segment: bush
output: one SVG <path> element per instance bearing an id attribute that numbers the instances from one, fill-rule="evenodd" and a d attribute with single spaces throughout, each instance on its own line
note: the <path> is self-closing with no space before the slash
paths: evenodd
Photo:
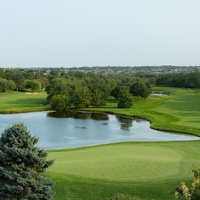
<path id="1" fill-rule="evenodd" d="M 189 189 L 186 185 L 185 182 L 182 182 L 180 186 L 176 188 L 175 192 L 175 196 L 177 199 L 186 200 L 200 200 L 200 168 L 196 168 L 198 169 L 193 169 L 192 172 L 194 173 L 194 177 L 193 182 L 191 187 Z"/>

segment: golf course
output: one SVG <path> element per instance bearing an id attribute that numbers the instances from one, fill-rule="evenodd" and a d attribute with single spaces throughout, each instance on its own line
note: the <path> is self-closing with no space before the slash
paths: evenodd
<path id="1" fill-rule="evenodd" d="M 200 140 L 195 141 L 187 141 L 181 142 L 177 141 L 165 142 L 133 142 L 119 143 L 70 149 L 54 150 L 49 150 L 48 159 L 55 160 L 54 164 L 49 168 L 46 174 L 55 184 L 53 189 L 55 192 L 54 200 L 63 200 L 67 199 L 71 200 L 82 199 L 105 200 L 108 198 L 120 193 L 138 197 L 147 200 L 163 200 L 174 199 L 173 190 L 183 181 L 190 186 L 193 179 L 192 169 L 199 167 L 200 149 Z M 105 106 L 97 108 L 91 107 L 86 110 L 129 116 L 134 116 L 146 119 L 151 122 L 151 128 L 172 132 L 174 132 L 200 136 L 200 107 L 199 103 L 200 95 L 200 91 L 178 88 L 155 87 L 151 89 L 155 95 L 151 95 L 145 100 L 137 97 L 133 97 L 133 106 L 130 108 L 117 108 L 117 104 L 115 100 L 110 98 Z M 46 92 L 33 93 L 17 92 L 0 93 L 0 113 L 17 113 L 22 112 L 45 111 L 51 109 L 46 101 Z"/>

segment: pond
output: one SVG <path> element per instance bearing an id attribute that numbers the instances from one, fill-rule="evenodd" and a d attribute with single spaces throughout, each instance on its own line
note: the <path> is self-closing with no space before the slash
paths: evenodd
<path id="1" fill-rule="evenodd" d="M 144 120 L 128 118 L 112 115 L 101 115 L 104 117 L 100 120 L 97 114 L 92 116 L 88 114 L 85 116 L 80 117 L 74 116 L 69 116 L 61 118 L 53 117 L 53 113 L 43 112 L 33 112 L 35 113 L 11 114 L 0 114 L 0 133 L 4 132 L 4 129 L 16 123 L 24 123 L 27 127 L 31 134 L 39 138 L 38 146 L 45 149 L 54 149 L 69 148 L 89 146 L 112 143 L 120 142 L 137 141 L 176 141 L 197 140 L 200 138 L 198 137 L 180 134 L 173 134 L 154 130 L 150 128 L 150 124 L 148 121 Z"/>

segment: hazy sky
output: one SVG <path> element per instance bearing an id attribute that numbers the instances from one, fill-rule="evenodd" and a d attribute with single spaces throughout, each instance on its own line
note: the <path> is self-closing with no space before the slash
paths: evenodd
<path id="1" fill-rule="evenodd" d="M 200 0 L 0 0 L 0 67 L 60 67 L 103 66 L 133 66 L 156 65 L 200 65 Z"/>

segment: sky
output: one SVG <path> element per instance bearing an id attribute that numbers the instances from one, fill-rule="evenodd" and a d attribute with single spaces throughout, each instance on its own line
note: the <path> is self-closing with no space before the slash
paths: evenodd
<path id="1" fill-rule="evenodd" d="M 80 67 L 85 66 L 89 67 L 98 66 L 155 66 L 164 65 L 191 66 L 200 65 L 200 0 L 0 0 L 0 67 Z"/>

